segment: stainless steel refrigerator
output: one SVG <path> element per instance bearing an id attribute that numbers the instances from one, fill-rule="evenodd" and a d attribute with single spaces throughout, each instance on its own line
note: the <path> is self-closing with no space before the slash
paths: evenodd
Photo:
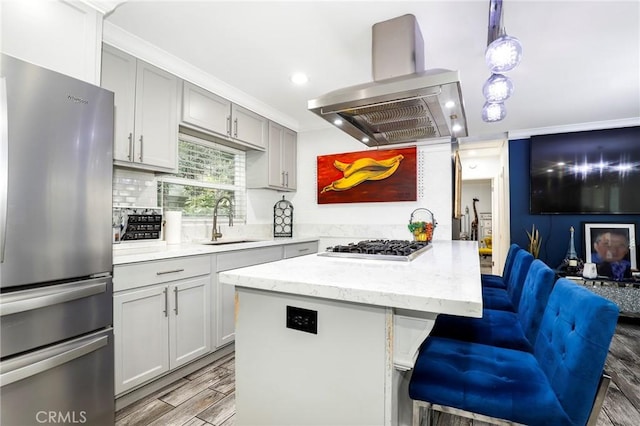
<path id="1" fill-rule="evenodd" d="M 2 54 L 0 76 L 0 421 L 1 426 L 51 424 L 114 425 L 114 377 L 113 373 L 111 203 L 112 183 L 113 93 L 98 87 Z"/>

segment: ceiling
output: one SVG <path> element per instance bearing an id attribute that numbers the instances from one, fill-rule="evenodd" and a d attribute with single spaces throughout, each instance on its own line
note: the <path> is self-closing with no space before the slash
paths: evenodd
<path id="1" fill-rule="evenodd" d="M 505 134 L 537 133 L 531 129 L 563 128 L 586 128 L 585 123 L 599 122 L 601 127 L 640 124 L 640 1 L 540 1 L 504 0 L 503 21 L 507 33 L 520 39 L 524 50 L 522 63 L 508 74 L 516 86 L 513 96 L 506 102 L 507 117 L 499 123 L 483 123 L 480 117 L 483 104 L 482 85 L 490 75 L 484 62 L 484 53 L 487 43 L 489 0 L 435 1 L 129 1 L 122 3 L 105 20 L 158 47 L 282 113 L 289 120 L 287 124 L 299 131 L 319 129 L 330 125 L 307 110 L 307 101 L 333 90 L 371 81 L 371 27 L 375 23 L 409 13 L 416 15 L 424 39 L 426 68 L 445 68 L 459 71 L 469 130 L 469 141 L 489 140 Z M 294 86 L 288 78 L 293 71 L 304 71 L 309 77 L 308 85 Z"/>

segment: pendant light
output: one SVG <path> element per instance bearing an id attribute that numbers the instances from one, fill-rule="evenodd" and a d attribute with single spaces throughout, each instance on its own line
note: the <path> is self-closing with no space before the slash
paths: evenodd
<path id="1" fill-rule="evenodd" d="M 483 94 L 486 100 L 491 103 L 502 102 L 509 98 L 513 92 L 513 84 L 509 78 L 501 74 L 494 74 L 483 84 Z"/>
<path id="2" fill-rule="evenodd" d="M 501 73 L 509 71 L 516 67 L 520 62 L 522 58 L 522 46 L 520 42 L 517 38 L 508 35 L 504 33 L 488 45 L 485 54 L 485 60 L 489 70 L 493 73 Z"/>
<path id="3" fill-rule="evenodd" d="M 514 86 L 511 80 L 501 73 L 510 71 L 519 64 L 522 58 L 522 45 L 517 38 L 507 35 L 502 24 L 502 0 L 490 0 L 488 43 L 485 53 L 485 61 L 492 74 L 484 84 L 482 89 L 486 102 L 482 109 L 482 119 L 486 122 L 495 122 L 506 118 L 506 109 L 504 102 L 512 95 Z"/>
<path id="4" fill-rule="evenodd" d="M 482 117 L 483 121 L 488 122 L 496 122 L 501 120 L 506 117 L 506 109 L 504 103 L 501 102 L 495 103 L 486 102 L 482 109 Z"/>

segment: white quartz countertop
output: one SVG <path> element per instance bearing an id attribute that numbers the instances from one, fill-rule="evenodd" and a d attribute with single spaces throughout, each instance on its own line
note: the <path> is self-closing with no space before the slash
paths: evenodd
<path id="1" fill-rule="evenodd" d="M 219 241 L 224 242 L 230 242 L 226 244 L 211 245 L 199 243 L 192 243 L 169 245 L 160 243 L 153 245 L 143 245 L 135 247 L 136 243 L 119 246 L 114 248 L 113 253 L 113 264 L 115 265 L 165 259 L 188 256 L 201 255 L 256 248 L 300 243 L 316 241 L 319 238 L 280 238 L 276 239 L 234 243 L 239 240 L 228 239 Z"/>
<path id="2" fill-rule="evenodd" d="M 313 254 L 219 273 L 220 282 L 242 287 L 350 302 L 418 311 L 477 317 L 482 317 L 482 297 L 479 259 L 477 241 L 434 241 L 432 248 L 410 262 L 327 257 Z"/>

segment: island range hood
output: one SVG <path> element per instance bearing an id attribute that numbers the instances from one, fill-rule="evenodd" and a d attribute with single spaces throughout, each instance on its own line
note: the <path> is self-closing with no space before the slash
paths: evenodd
<path id="1" fill-rule="evenodd" d="M 454 139 L 468 135 L 467 126 L 458 72 L 444 69 L 424 70 L 424 45 L 420 29 L 414 15 L 409 14 L 374 24 L 372 30 L 372 52 L 373 82 L 336 90 L 308 102 L 308 109 L 368 146 L 373 147 L 414 142 L 419 140 L 445 138 Z"/>

